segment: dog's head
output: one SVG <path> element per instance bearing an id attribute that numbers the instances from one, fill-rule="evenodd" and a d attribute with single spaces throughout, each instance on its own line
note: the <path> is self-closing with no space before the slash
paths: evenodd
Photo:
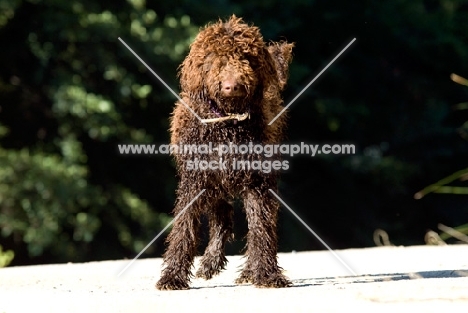
<path id="1" fill-rule="evenodd" d="M 197 103 L 215 105 L 221 114 L 246 112 L 253 103 L 258 103 L 255 98 L 269 98 L 278 97 L 286 82 L 293 44 L 283 42 L 266 45 L 258 27 L 246 25 L 242 20 L 233 15 L 227 20 L 208 25 L 202 29 L 190 47 L 190 52 L 180 67 L 180 78 L 182 91 Z"/>

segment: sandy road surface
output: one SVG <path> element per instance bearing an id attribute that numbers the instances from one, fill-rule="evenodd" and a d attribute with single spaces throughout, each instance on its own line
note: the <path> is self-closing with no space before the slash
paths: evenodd
<path id="1" fill-rule="evenodd" d="M 129 260 L 94 262 L 89 263 L 0 268 L 0 313 L 21 312 L 345 312 L 358 309 L 362 312 L 451 312 L 468 310 L 468 245 L 440 246 L 384 247 L 335 251 L 357 275 L 353 275 L 328 251 L 285 253 L 279 255 L 279 262 L 295 285 L 291 288 L 281 289 L 258 289 L 248 285 L 237 286 L 233 283 L 243 259 L 239 256 L 229 256 L 228 268 L 218 276 L 209 281 L 192 279 L 192 289 L 185 291 L 158 291 L 153 287 L 160 274 L 161 259 L 150 259 L 138 260 L 119 277 L 118 273 L 128 264 Z"/>

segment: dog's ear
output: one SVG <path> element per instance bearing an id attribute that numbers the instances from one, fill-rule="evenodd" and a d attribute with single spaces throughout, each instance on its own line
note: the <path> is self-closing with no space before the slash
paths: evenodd
<path id="1" fill-rule="evenodd" d="M 179 67 L 179 71 L 178 75 L 180 79 L 180 86 L 183 92 L 185 92 L 192 96 L 201 91 L 204 90 L 204 75 L 206 71 L 205 67 L 203 63 L 203 57 L 198 56 L 194 56 L 191 52 L 182 63 Z M 198 97 L 199 95 L 195 95 Z"/>
<path id="2" fill-rule="evenodd" d="M 271 43 L 268 47 L 268 51 L 275 63 L 276 70 L 281 90 L 283 90 L 287 82 L 288 75 L 289 71 L 289 65 L 292 60 L 292 50 L 294 46 L 294 43 L 288 43 L 283 41 L 281 42 L 275 42 Z"/>

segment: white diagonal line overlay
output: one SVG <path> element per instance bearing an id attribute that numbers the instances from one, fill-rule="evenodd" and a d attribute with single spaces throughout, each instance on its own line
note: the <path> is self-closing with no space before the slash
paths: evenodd
<path id="1" fill-rule="evenodd" d="M 147 249 L 149 247 L 170 227 L 179 216 L 185 212 L 187 208 L 188 208 L 192 205 L 195 200 L 197 200 L 206 189 L 203 189 L 200 193 L 193 198 L 181 211 L 181 212 L 174 217 L 171 222 L 168 223 L 164 229 L 155 236 L 151 242 L 147 244 L 137 256 L 116 276 L 119 277 L 137 260 Z"/>
<path id="2" fill-rule="evenodd" d="M 120 42 L 140 61 L 160 82 L 181 102 L 194 116 L 204 124 L 206 123 L 194 112 L 192 108 L 185 103 L 176 92 L 173 91 L 168 84 L 148 66 L 131 48 L 119 37 L 118 38 Z"/>
<path id="3" fill-rule="evenodd" d="M 283 108 L 280 113 L 279 113 L 270 121 L 268 125 L 272 125 L 276 119 L 284 113 L 292 103 L 296 101 L 299 96 L 308 88 L 309 88 L 312 83 L 320 77 L 323 72 L 327 70 L 330 65 L 343 53 L 347 50 L 352 43 L 357 39 L 355 38 L 351 40 L 351 41 L 346 47 L 342 49 L 334 59 L 329 62 L 327 66 L 310 82 L 297 94 L 295 98 L 290 101 L 288 105 Z"/>
<path id="4" fill-rule="evenodd" d="M 270 192 L 288 209 L 305 227 L 326 247 L 340 263 L 346 267 L 350 273 L 351 273 L 355 276 L 357 276 L 357 273 L 348 266 L 344 260 L 339 257 L 318 235 L 288 206 L 273 190 L 269 189 Z"/>

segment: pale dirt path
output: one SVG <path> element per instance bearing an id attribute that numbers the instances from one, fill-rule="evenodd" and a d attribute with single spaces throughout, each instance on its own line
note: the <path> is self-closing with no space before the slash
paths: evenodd
<path id="1" fill-rule="evenodd" d="M 341 250 L 337 252 L 358 275 L 354 276 L 327 251 L 292 253 L 279 254 L 279 262 L 294 283 L 294 287 L 283 289 L 258 289 L 249 285 L 237 286 L 233 283 L 238 266 L 242 264 L 241 256 L 230 256 L 227 270 L 210 281 L 193 279 L 191 291 L 158 291 L 153 287 L 160 274 L 161 259 L 150 259 L 138 260 L 118 279 L 117 274 L 128 264 L 129 260 L 109 261 L 74 264 L 16 267 L 0 269 L 0 313 L 22 312 L 217 312 L 351 312 L 356 308 L 361 312 L 462 312 L 468 310 L 468 245 L 437 246 L 389 247 Z"/>

